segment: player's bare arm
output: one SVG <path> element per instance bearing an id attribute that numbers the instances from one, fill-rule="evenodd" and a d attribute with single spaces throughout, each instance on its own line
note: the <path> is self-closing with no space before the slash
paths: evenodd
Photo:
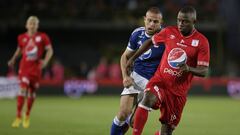
<path id="1" fill-rule="evenodd" d="M 8 62 L 8 66 L 10 67 L 14 66 L 15 63 L 17 58 L 20 57 L 21 53 L 21 50 L 18 46 L 14 54 L 10 60 Z"/>
<path id="2" fill-rule="evenodd" d="M 137 58 L 142 54 L 148 50 L 151 46 L 153 44 L 151 39 L 149 39 L 145 41 L 138 50 L 134 53 L 132 57 L 128 59 L 130 60 L 127 61 L 126 69 L 127 68 L 131 67 L 131 66 L 136 58 Z"/>
<path id="3" fill-rule="evenodd" d="M 53 50 L 51 45 L 50 45 L 46 47 L 46 53 L 45 57 L 42 61 L 42 68 L 45 68 L 49 62 L 49 61 L 53 55 Z"/>
<path id="4" fill-rule="evenodd" d="M 205 77 L 207 75 L 208 71 L 208 67 L 206 66 L 197 66 L 196 68 L 188 66 L 187 64 L 182 64 L 181 66 L 180 64 L 180 69 L 184 72 L 191 72 L 193 75 L 201 77 Z"/>
<path id="5" fill-rule="evenodd" d="M 130 76 L 131 69 L 126 67 L 127 62 L 129 59 L 129 58 L 135 53 L 126 49 L 124 53 L 122 54 L 120 62 L 122 74 L 123 79 L 123 83 L 124 87 L 128 87 L 127 88 L 131 86 L 133 83 L 133 78 L 131 77 Z"/>

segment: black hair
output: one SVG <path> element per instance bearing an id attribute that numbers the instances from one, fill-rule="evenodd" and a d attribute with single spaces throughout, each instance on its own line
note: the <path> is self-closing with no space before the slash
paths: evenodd
<path id="1" fill-rule="evenodd" d="M 181 8 L 179 12 L 187 14 L 188 13 L 193 14 L 193 15 L 195 18 L 195 20 L 197 16 L 196 13 L 196 9 L 194 7 L 190 6 L 183 6 L 185 7 Z"/>

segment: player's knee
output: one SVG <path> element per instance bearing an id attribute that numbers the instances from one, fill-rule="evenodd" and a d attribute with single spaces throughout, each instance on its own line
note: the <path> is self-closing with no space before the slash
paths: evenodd
<path id="1" fill-rule="evenodd" d="M 173 131 L 175 128 L 173 126 L 166 124 L 162 124 L 161 131 L 161 135 L 172 135 Z"/>
<path id="2" fill-rule="evenodd" d="M 29 90 L 27 94 L 27 96 L 31 98 L 35 98 L 36 96 L 36 92 L 31 90 Z"/>
<path id="3" fill-rule="evenodd" d="M 142 101 L 141 104 L 143 104 L 143 105 L 148 107 L 151 108 L 153 107 L 157 100 L 157 97 L 153 94 L 152 93 L 147 91 L 147 92 L 144 93 L 144 96 Z"/>
<path id="4" fill-rule="evenodd" d="M 125 109 L 124 110 L 120 110 L 118 114 L 118 116 L 119 120 L 123 121 L 124 119 L 125 121 L 130 114 L 131 114 L 131 110 Z"/>
<path id="5" fill-rule="evenodd" d="M 26 96 L 27 90 L 22 88 L 22 89 L 19 90 L 18 95 L 25 96 Z"/>

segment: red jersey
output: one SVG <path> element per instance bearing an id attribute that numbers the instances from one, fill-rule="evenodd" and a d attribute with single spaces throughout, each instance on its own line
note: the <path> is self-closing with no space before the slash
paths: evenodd
<path id="1" fill-rule="evenodd" d="M 41 74 L 41 66 L 40 61 L 45 50 L 45 47 L 51 45 L 49 38 L 45 33 L 38 32 L 32 36 L 30 36 L 26 33 L 20 34 L 18 37 L 18 46 L 21 50 L 22 56 L 19 69 L 19 73 L 20 75 L 33 76 L 40 76 Z"/>
<path id="2" fill-rule="evenodd" d="M 191 81 L 194 75 L 190 72 L 181 72 L 177 65 L 182 63 L 186 63 L 189 67 L 195 67 L 198 65 L 209 66 L 209 59 L 210 55 L 209 44 L 207 38 L 195 29 L 193 31 L 191 35 L 184 37 L 181 33 L 176 26 L 170 26 L 162 30 L 158 33 L 153 36 L 152 39 L 153 43 L 156 45 L 163 43 L 165 44 L 165 51 L 163 57 L 159 66 L 154 76 L 155 80 L 157 78 L 163 86 L 169 89 L 174 95 L 182 96 L 186 95 L 190 87 Z"/>

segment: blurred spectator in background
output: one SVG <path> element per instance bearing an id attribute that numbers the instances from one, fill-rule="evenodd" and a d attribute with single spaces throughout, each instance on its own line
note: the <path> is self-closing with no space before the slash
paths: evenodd
<path id="1" fill-rule="evenodd" d="M 93 68 L 89 70 L 87 77 L 87 79 L 91 81 L 95 81 L 96 79 L 96 67 L 93 67 Z"/>
<path id="2" fill-rule="evenodd" d="M 87 77 L 89 70 L 88 64 L 84 61 L 81 61 L 79 67 L 78 71 L 77 71 L 78 73 L 78 77 L 83 78 L 87 78 Z"/>
<path id="3" fill-rule="evenodd" d="M 44 76 L 43 79 L 50 81 L 63 81 L 64 79 L 64 67 L 60 61 L 60 60 L 56 58 L 52 60 L 50 65 L 46 68 L 44 72 Z"/>
<path id="4" fill-rule="evenodd" d="M 17 74 L 14 68 L 15 67 L 8 67 L 8 70 L 7 77 L 17 77 Z"/>
<path id="5" fill-rule="evenodd" d="M 229 55 L 225 55 L 224 58 L 227 59 L 225 58 L 229 59 L 227 65 L 224 61 L 222 64 L 226 64 L 227 67 L 226 72 L 227 75 L 232 77 L 237 76 L 239 75 L 239 71 L 240 65 L 239 61 L 240 53 L 240 38 L 239 40 L 240 34 L 240 26 L 239 22 L 240 20 L 239 16 L 240 8 L 240 1 L 238 0 L 228 0 L 230 1 L 221 0 L 220 3 L 220 5 L 219 12 L 221 16 L 220 23 L 224 23 L 225 22 L 221 22 L 223 20 L 225 20 L 226 30 L 226 50 L 223 51 Z"/>
<path id="6" fill-rule="evenodd" d="M 109 71 L 108 66 L 108 62 L 107 58 L 103 56 L 102 58 L 101 56 L 99 63 L 96 68 L 96 79 L 101 79 L 109 77 L 108 76 L 108 69 Z"/>
<path id="7" fill-rule="evenodd" d="M 52 73 L 52 80 L 57 81 L 63 81 L 64 79 L 64 67 L 60 61 L 59 59 L 54 59 L 52 65 L 51 69 Z"/>
<path id="8" fill-rule="evenodd" d="M 109 65 L 109 79 L 114 80 L 121 80 L 122 79 L 121 75 L 121 71 L 120 66 L 118 61 L 120 60 L 114 59 Z"/>

